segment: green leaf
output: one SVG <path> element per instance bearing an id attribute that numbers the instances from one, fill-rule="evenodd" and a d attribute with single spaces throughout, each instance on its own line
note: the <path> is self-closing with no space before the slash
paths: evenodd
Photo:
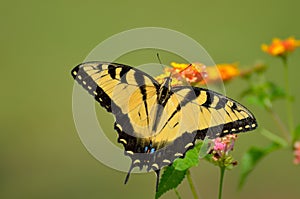
<path id="1" fill-rule="evenodd" d="M 295 129 L 293 133 L 293 142 L 298 141 L 296 140 L 300 140 L 300 123 Z"/>
<path id="2" fill-rule="evenodd" d="M 273 142 L 281 146 L 282 147 L 286 147 L 288 146 L 288 142 L 282 138 L 276 135 L 265 129 L 262 129 L 261 132 L 261 134 Z"/>
<path id="3" fill-rule="evenodd" d="M 267 82 L 266 84 L 266 88 L 269 92 L 268 93 L 270 96 L 271 100 L 273 100 L 281 98 L 287 97 L 287 96 L 284 90 L 280 87 L 271 82 Z"/>
<path id="4" fill-rule="evenodd" d="M 199 153 L 203 151 L 203 147 L 207 147 L 207 143 L 205 141 L 201 142 L 198 142 L 194 147 L 194 148 L 187 151 L 184 158 L 183 159 L 179 158 L 174 161 L 172 165 L 173 166 L 166 167 L 159 183 L 157 192 L 156 193 L 155 198 L 157 199 L 165 193 L 171 189 L 174 189 L 181 183 L 185 176 L 189 168 L 194 167 L 192 166 L 197 166 L 199 162 Z"/>
<path id="5" fill-rule="evenodd" d="M 174 189 L 181 183 L 184 178 L 186 174 L 187 170 L 181 171 L 177 170 L 172 166 L 168 166 L 164 171 L 164 172 L 159 183 L 157 193 L 156 191 L 155 199 L 157 199 L 163 195 L 163 194 L 172 189 Z"/>
<path id="6" fill-rule="evenodd" d="M 176 170 L 183 171 L 188 169 L 194 166 L 197 166 L 199 162 L 199 153 L 202 146 L 202 142 L 200 142 L 196 144 L 193 149 L 190 149 L 190 150 L 186 152 L 185 157 L 183 159 L 179 158 L 174 161 L 173 166 Z"/>
<path id="7" fill-rule="evenodd" d="M 276 150 L 282 147 L 282 146 L 277 143 L 273 142 L 272 144 L 267 147 L 264 148 L 252 147 L 246 152 L 242 158 L 241 163 L 241 174 L 240 176 L 238 188 L 241 189 L 243 186 L 248 176 L 262 158 L 264 157 L 275 150 Z"/>
<path id="8" fill-rule="evenodd" d="M 274 100 L 287 97 L 287 96 L 283 89 L 271 82 L 267 81 L 266 82 L 260 83 L 253 85 L 248 89 L 244 91 L 241 95 L 241 97 L 246 97 L 247 100 L 252 104 L 253 104 L 270 108 L 272 107 L 272 103 Z"/>
<path id="9" fill-rule="evenodd" d="M 257 105 L 258 106 L 263 107 L 265 106 L 264 102 L 265 101 L 261 99 L 257 96 L 253 95 L 249 95 L 245 97 L 245 98 L 249 104 Z"/>

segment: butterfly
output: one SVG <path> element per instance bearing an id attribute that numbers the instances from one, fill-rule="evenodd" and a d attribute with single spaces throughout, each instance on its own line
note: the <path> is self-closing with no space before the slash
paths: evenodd
<path id="1" fill-rule="evenodd" d="M 222 137 L 228 134 L 234 134 L 249 131 L 254 129 L 258 126 L 255 117 L 249 110 L 239 103 L 219 93 L 203 88 L 184 85 L 178 86 L 171 86 L 172 77 L 167 77 L 161 84 L 148 74 L 133 67 L 121 64 L 106 62 L 95 61 L 78 64 L 71 72 L 73 78 L 86 90 L 91 94 L 100 105 L 113 114 L 115 118 L 114 128 L 118 134 L 118 142 L 122 144 L 124 148 L 124 154 L 130 157 L 132 161 L 124 183 L 128 181 L 132 169 L 136 167 L 142 168 L 147 166 L 147 171 L 154 170 L 157 175 L 156 188 L 158 187 L 159 177 L 161 168 L 172 164 L 175 159 L 184 157 L 186 152 L 193 148 L 197 139 Z"/>

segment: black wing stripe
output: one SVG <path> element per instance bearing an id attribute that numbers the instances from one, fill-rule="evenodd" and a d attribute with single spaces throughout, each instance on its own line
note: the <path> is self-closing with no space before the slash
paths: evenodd
<path id="1" fill-rule="evenodd" d="M 181 105 L 180 107 L 179 103 L 176 109 L 171 115 L 165 123 L 161 130 L 159 131 L 162 131 L 171 120 L 181 109 Z M 174 128 L 180 123 L 178 122 L 176 123 L 175 124 L 173 127 Z"/>
<path id="2" fill-rule="evenodd" d="M 147 123 L 149 126 L 149 118 L 148 107 L 146 99 L 147 101 L 147 94 L 145 82 L 145 78 L 146 77 L 142 76 L 136 72 L 135 71 L 134 76 L 136 81 L 139 86 L 140 92 L 142 95 L 142 100 L 143 100 L 146 113 L 147 117 Z"/>
<path id="3" fill-rule="evenodd" d="M 120 78 L 122 83 L 127 83 L 127 81 L 125 77 L 125 76 L 127 73 L 127 71 L 128 73 L 130 69 L 131 71 L 131 67 L 127 66 L 126 66 L 122 67 L 122 68 L 120 72 Z"/>
<path id="4" fill-rule="evenodd" d="M 109 65 L 108 68 L 108 72 L 112 79 L 116 79 L 116 67 L 112 65 Z"/>
<path id="5" fill-rule="evenodd" d="M 205 92 L 207 96 L 206 95 L 206 100 L 202 105 L 206 107 L 211 107 L 212 101 L 213 103 L 214 95 L 213 93 Z"/>

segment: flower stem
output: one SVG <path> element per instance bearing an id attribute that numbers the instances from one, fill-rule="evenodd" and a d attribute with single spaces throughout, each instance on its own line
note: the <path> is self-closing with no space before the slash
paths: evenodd
<path id="1" fill-rule="evenodd" d="M 193 183 L 190 172 L 188 169 L 187 174 L 187 179 L 191 190 L 193 195 L 194 199 L 198 199 L 199 198 L 197 194 L 197 192 Z"/>
<path id="2" fill-rule="evenodd" d="M 289 78 L 289 74 L 287 58 L 285 57 L 283 57 L 282 60 L 283 60 L 284 70 L 285 88 L 287 94 L 286 103 L 287 115 L 289 130 L 290 133 L 293 132 L 293 128 L 294 124 L 292 110 L 291 98 L 290 89 Z"/>
<path id="3" fill-rule="evenodd" d="M 181 197 L 177 189 L 175 188 L 174 190 L 176 195 L 178 199 L 181 199 Z"/>
<path id="4" fill-rule="evenodd" d="M 220 177 L 219 190 L 219 194 L 218 199 L 222 199 L 222 196 L 223 182 L 225 170 L 225 166 L 220 166 Z"/>
<path id="5" fill-rule="evenodd" d="M 286 137 L 287 141 L 289 141 L 290 137 L 289 131 L 288 130 L 283 122 L 277 113 L 271 108 L 267 108 L 268 111 L 279 128 L 285 137 Z"/>

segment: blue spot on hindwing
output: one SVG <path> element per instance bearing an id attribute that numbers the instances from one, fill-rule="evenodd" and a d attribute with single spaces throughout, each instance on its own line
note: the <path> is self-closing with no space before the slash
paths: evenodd
<path id="1" fill-rule="evenodd" d="M 151 154 L 155 152 L 155 148 L 151 148 L 150 153 Z"/>

